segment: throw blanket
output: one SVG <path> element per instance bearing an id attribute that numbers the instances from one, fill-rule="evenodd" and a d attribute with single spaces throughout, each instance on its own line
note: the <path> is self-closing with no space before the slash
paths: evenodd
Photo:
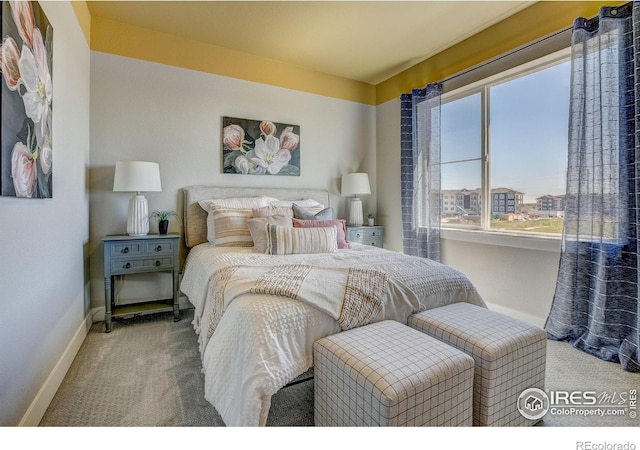
<path id="1" fill-rule="evenodd" d="M 372 269 L 315 267 L 303 264 L 287 264 L 273 267 L 232 265 L 218 270 L 212 275 L 210 283 L 212 290 L 213 307 L 208 328 L 207 341 L 212 336 L 227 306 L 237 297 L 246 293 L 276 295 L 302 301 L 328 314 L 338 322 L 342 330 L 346 330 L 368 324 L 378 316 L 383 308 L 383 297 L 387 290 L 388 276 L 384 272 Z M 417 303 L 413 312 L 417 312 Z M 228 283 L 232 278 L 234 283 Z"/>

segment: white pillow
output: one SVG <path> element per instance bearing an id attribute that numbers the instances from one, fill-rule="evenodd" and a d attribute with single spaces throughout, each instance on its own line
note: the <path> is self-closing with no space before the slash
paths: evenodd
<path id="1" fill-rule="evenodd" d="M 254 197 L 239 197 L 216 199 L 199 200 L 198 204 L 208 213 L 213 206 L 219 206 L 233 208 L 241 208 L 246 209 L 257 208 L 267 206 L 274 202 L 279 201 L 275 198 L 264 196 L 256 196 Z"/>
<path id="2" fill-rule="evenodd" d="M 260 217 L 251 219 L 247 222 L 254 245 L 254 252 L 266 253 L 267 245 L 267 231 L 266 224 L 272 224 L 287 227 L 293 227 L 292 218 L 282 215 L 274 215 L 266 217 Z"/>
<path id="3" fill-rule="evenodd" d="M 279 215 L 289 217 L 293 217 L 294 213 L 292 208 L 282 207 L 276 207 L 271 205 L 266 207 L 256 208 L 253 209 L 253 218 L 262 217 L 266 217 L 270 216 Z"/>
<path id="4" fill-rule="evenodd" d="M 275 198 L 264 196 L 256 196 L 252 197 L 237 197 L 218 199 L 212 199 L 202 200 L 197 203 L 208 213 L 207 220 L 207 239 L 211 244 L 215 243 L 215 227 L 214 220 L 211 213 L 213 207 L 219 207 L 245 209 L 250 209 L 263 207 L 279 200 Z"/>
<path id="5" fill-rule="evenodd" d="M 266 224 L 265 227 L 267 234 L 267 246 L 266 253 L 274 255 L 297 254 L 324 253 L 332 253 L 337 251 L 337 231 L 335 226 L 329 227 L 299 228 L 290 228 L 272 224 Z"/>
<path id="6" fill-rule="evenodd" d="M 293 203 L 295 203 L 299 206 L 305 208 L 323 209 L 324 205 L 312 199 L 301 199 L 297 200 L 290 201 L 280 200 L 271 201 L 271 205 L 277 207 L 281 207 L 292 208 Z"/>

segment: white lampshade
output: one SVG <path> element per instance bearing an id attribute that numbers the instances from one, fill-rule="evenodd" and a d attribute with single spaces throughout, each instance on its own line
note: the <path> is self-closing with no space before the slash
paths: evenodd
<path id="1" fill-rule="evenodd" d="M 352 173 L 342 176 L 341 191 L 341 196 L 363 195 L 367 195 L 371 193 L 368 175 L 367 173 Z"/>
<path id="2" fill-rule="evenodd" d="M 361 226 L 364 220 L 363 217 L 362 202 L 356 195 L 367 195 L 371 193 L 368 175 L 367 173 L 352 173 L 342 176 L 341 191 L 341 196 L 354 196 L 350 202 L 350 211 L 348 221 L 348 225 L 355 226 Z"/>
<path id="3" fill-rule="evenodd" d="M 129 202 L 129 206 L 127 226 L 127 234 L 134 236 L 142 236 L 147 235 L 149 230 L 148 215 L 148 201 L 140 192 L 157 192 L 161 191 L 161 183 L 158 163 L 137 161 L 117 161 L 115 169 L 113 191 L 120 192 L 135 192 Z"/>
<path id="4" fill-rule="evenodd" d="M 154 162 L 132 161 L 116 161 L 113 187 L 113 191 L 128 192 L 157 192 L 161 191 L 161 184 L 159 168 L 159 164 Z"/>

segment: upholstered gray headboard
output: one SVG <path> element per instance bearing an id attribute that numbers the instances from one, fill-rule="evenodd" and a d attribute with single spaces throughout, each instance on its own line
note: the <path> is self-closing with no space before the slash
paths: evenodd
<path id="1" fill-rule="evenodd" d="M 188 248 L 207 241 L 207 214 L 200 206 L 198 202 L 206 199 L 240 197 L 268 196 L 283 200 L 313 199 L 326 206 L 330 207 L 330 198 L 328 190 L 316 189 L 257 188 L 239 187 L 222 187 L 197 185 L 183 188 L 183 220 L 185 243 Z"/>

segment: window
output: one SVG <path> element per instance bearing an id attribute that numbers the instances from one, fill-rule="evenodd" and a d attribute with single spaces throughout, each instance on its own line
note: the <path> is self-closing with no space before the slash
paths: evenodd
<path id="1" fill-rule="evenodd" d="M 442 211 L 442 226 L 533 233 L 562 233 L 564 196 L 566 180 L 570 71 L 569 52 L 563 51 L 443 95 L 441 110 L 441 183 L 443 197 L 453 198 L 452 207 Z"/>

